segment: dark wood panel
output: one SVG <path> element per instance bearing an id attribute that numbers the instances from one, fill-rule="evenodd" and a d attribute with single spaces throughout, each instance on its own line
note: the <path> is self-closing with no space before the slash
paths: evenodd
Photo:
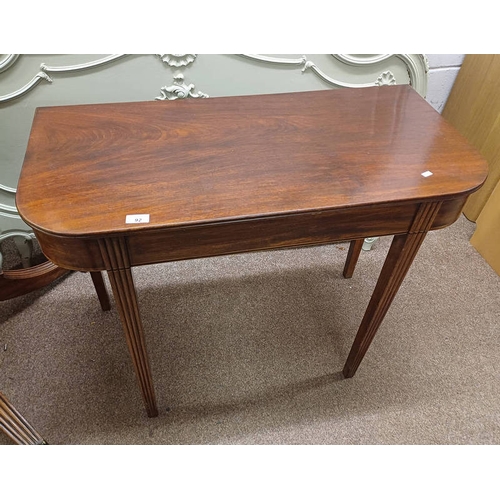
<path id="1" fill-rule="evenodd" d="M 129 234 L 127 239 L 132 265 L 142 265 L 152 263 L 233 253 L 323 244 L 375 236 L 403 233 L 408 230 L 419 205 L 414 203 L 374 207 L 360 207 L 349 209 L 255 219 L 183 227 Z M 35 231 L 44 254 L 56 264 L 67 269 L 86 271 L 106 270 L 96 238 L 66 238 Z M 453 223 L 459 216 L 466 197 L 444 202 L 434 222 L 432 229 L 441 228 Z"/>
<path id="2" fill-rule="evenodd" d="M 432 224 L 431 230 L 441 229 L 452 224 L 457 220 L 461 213 L 463 207 L 467 200 L 467 196 L 462 196 L 457 198 L 443 201 L 440 209 Z"/>
<path id="3" fill-rule="evenodd" d="M 355 210 L 320 211 L 308 214 L 273 217 L 171 229 L 167 231 L 159 231 L 143 232 L 139 235 L 129 234 L 127 240 L 132 265 L 140 265 L 175 260 L 204 257 L 234 253 L 292 247 L 323 244 L 352 239 L 361 235 L 364 237 L 404 232 L 408 231 L 419 205 L 406 205 L 375 207 L 366 207 Z"/>
<path id="4" fill-rule="evenodd" d="M 44 287 L 51 283 L 62 276 L 68 273 L 68 270 L 58 267 L 51 262 L 44 262 L 44 263 L 25 269 L 0 271 L 0 301 L 8 300 L 26 294 Z"/>
<path id="5" fill-rule="evenodd" d="M 485 160 L 420 96 L 408 85 L 360 89 L 343 89 L 298 93 L 162 102 L 123 103 L 39 108 L 36 114 L 18 187 L 17 202 L 20 214 L 32 227 L 60 235 L 83 236 L 142 231 L 144 227 L 155 229 L 191 224 L 350 207 L 354 205 L 412 200 L 429 201 L 436 197 L 468 194 L 485 180 Z M 126 215 L 150 213 L 150 222 L 146 225 L 125 224 Z M 421 175 L 427 169 L 434 174 L 426 178 Z"/>
<path id="6" fill-rule="evenodd" d="M 34 230 L 36 236 L 42 250 L 46 257 L 59 266 L 63 268 L 80 271 L 96 271 L 106 269 L 100 252 L 97 240 L 93 239 L 62 237 L 45 233 L 42 231 Z"/>

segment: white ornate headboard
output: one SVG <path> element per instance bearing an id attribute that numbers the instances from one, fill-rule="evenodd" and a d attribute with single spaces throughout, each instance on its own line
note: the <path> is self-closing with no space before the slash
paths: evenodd
<path id="1" fill-rule="evenodd" d="M 185 54 L 135 55 L 118 54 L 109 55 L 0 55 L 0 240 L 10 236 L 20 236 L 18 247 L 27 263 L 32 233 L 20 218 L 15 207 L 15 191 L 26 148 L 35 107 L 73 104 L 217 97 L 221 96 L 291 92 L 344 87 L 366 87 L 378 85 L 411 84 L 424 98 L 427 90 L 428 63 L 426 57 L 420 54 L 388 54 L 366 55 L 333 54 L 299 55 L 261 55 L 249 54 L 235 55 L 215 54 L 207 55 Z"/>

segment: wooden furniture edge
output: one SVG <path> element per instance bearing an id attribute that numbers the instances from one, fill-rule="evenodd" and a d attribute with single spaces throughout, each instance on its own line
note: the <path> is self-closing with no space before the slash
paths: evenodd
<path id="1" fill-rule="evenodd" d="M 68 269 L 60 267 L 52 262 L 48 261 L 41 264 L 25 269 L 0 271 L 0 301 L 3 301 L 18 297 L 44 287 L 70 272 Z"/>
<path id="2" fill-rule="evenodd" d="M 124 238 L 130 250 L 131 266 L 137 266 L 193 258 L 201 258 L 243 252 L 240 248 L 216 248 L 210 251 L 203 250 L 200 238 L 204 237 L 206 247 L 214 244 L 213 235 L 225 230 L 240 230 L 248 235 L 248 229 L 254 229 L 255 246 L 244 251 L 261 251 L 327 244 L 369 237 L 404 234 L 409 230 L 410 221 L 404 217 L 392 220 L 390 226 L 384 232 L 375 227 L 358 226 L 357 230 L 349 228 L 357 213 L 361 224 L 369 212 L 379 209 L 388 217 L 394 217 L 396 206 L 416 215 L 420 204 L 438 201 L 442 201 L 441 207 L 430 230 L 441 229 L 454 223 L 460 215 L 468 194 L 445 200 L 436 199 L 407 202 L 368 207 L 362 206 L 351 208 L 310 212 L 277 216 L 272 216 L 181 226 L 163 229 L 142 227 L 139 232 L 133 231 L 104 236 L 97 234 L 82 236 L 60 235 L 46 232 L 37 228 L 33 229 L 44 254 L 53 262 L 62 268 L 86 272 L 109 270 L 103 259 L 99 241 L 109 238 Z M 262 227 L 269 226 L 268 234 L 277 238 L 274 226 L 282 226 L 284 222 L 294 226 L 299 220 L 308 234 L 313 231 L 316 218 L 327 218 L 331 217 L 331 224 L 342 222 L 344 226 L 342 234 L 327 231 L 308 243 L 302 238 L 283 243 L 278 241 L 259 244 L 257 240 L 263 237 Z M 195 233 L 198 241 L 192 243 L 193 255 L 187 257 L 183 254 L 176 254 L 172 245 L 179 247 L 179 240 L 191 241 Z M 162 248 L 162 254 L 153 258 L 145 251 L 149 244 Z"/>
<path id="3" fill-rule="evenodd" d="M 6 397 L 1 391 L 0 394 L 0 427 L 4 432 L 14 443 L 24 445 L 44 445 L 48 444 L 33 427 L 19 412 Z"/>

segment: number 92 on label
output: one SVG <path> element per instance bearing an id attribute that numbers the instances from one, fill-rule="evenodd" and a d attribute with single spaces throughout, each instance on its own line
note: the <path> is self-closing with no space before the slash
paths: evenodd
<path id="1" fill-rule="evenodd" d="M 126 215 L 126 217 L 125 221 L 127 224 L 148 223 L 149 223 L 150 219 L 150 215 L 148 214 L 129 214 L 131 215 Z"/>

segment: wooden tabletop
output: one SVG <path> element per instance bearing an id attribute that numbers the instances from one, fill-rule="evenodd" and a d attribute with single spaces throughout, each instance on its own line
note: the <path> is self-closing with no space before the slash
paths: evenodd
<path id="1" fill-rule="evenodd" d="M 349 89 L 160 102 L 141 102 L 37 108 L 17 192 L 17 205 L 22 218 L 33 227 L 51 234 L 71 236 L 89 236 L 133 231 L 213 222 L 409 200 L 443 199 L 475 190 L 484 181 L 487 170 L 485 160 L 410 86 L 386 86 L 361 89 Z M 126 224 L 126 215 L 149 214 L 150 222 L 146 224 Z M 426 170 L 433 173 L 427 177 L 421 176 Z"/>

